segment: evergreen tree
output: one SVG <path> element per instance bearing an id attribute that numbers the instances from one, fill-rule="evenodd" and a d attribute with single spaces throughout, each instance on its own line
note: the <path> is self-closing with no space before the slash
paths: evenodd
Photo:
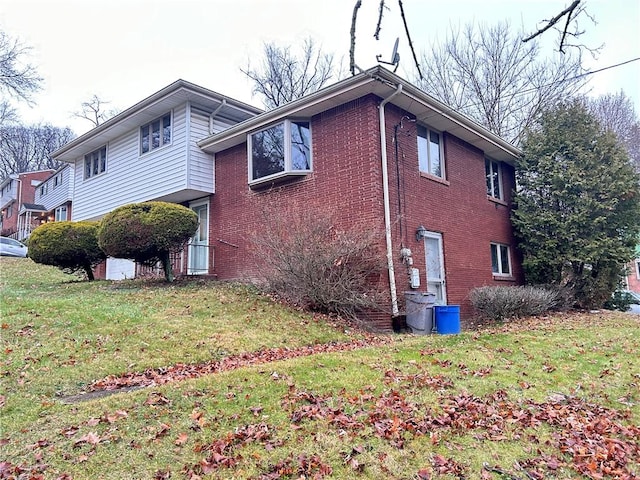
<path id="1" fill-rule="evenodd" d="M 605 130 L 580 99 L 570 103 L 562 104 L 544 113 L 536 125 L 526 133 L 523 145 L 523 154 L 517 169 L 518 189 L 515 196 L 516 209 L 513 214 L 513 222 L 521 243 L 527 283 L 553 284 L 571 288 L 577 307 L 590 308 L 601 307 L 615 289 L 625 264 L 632 258 L 640 232 L 640 178 L 633 168 L 625 149 L 613 133 Z"/>

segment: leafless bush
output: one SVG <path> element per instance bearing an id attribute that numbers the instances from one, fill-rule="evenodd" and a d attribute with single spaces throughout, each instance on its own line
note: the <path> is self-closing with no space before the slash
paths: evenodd
<path id="1" fill-rule="evenodd" d="M 384 255 L 379 246 L 380 233 L 353 227 L 343 230 L 336 228 L 332 215 L 309 211 L 301 212 L 281 212 L 270 214 L 265 229 L 255 241 L 258 251 L 266 266 L 263 270 L 267 286 L 273 293 L 289 302 L 307 309 L 328 313 L 333 313 L 355 319 L 358 312 L 379 308 L 380 296 L 377 289 L 380 275 L 384 268 Z"/>
<path id="2" fill-rule="evenodd" d="M 483 318 L 488 320 L 499 321 L 507 319 L 539 315 L 556 307 L 561 299 L 560 291 L 539 287 L 529 286 L 486 286 L 473 289 L 470 294 L 470 300 L 477 313 Z"/>

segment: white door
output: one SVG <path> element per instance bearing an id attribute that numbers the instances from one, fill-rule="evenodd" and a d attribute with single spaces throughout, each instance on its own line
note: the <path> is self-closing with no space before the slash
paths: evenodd
<path id="1" fill-rule="evenodd" d="M 436 294 L 436 304 L 442 305 L 446 305 L 445 271 L 444 269 L 443 246 L 442 237 L 441 233 L 429 232 L 424 237 L 426 264 L 427 286 L 427 291 Z"/>
<path id="2" fill-rule="evenodd" d="M 208 203 L 191 205 L 191 209 L 198 215 L 199 223 L 198 228 L 190 242 L 188 254 L 189 259 L 188 266 L 188 274 L 192 275 L 203 274 L 208 274 L 209 256 L 209 225 Z"/>

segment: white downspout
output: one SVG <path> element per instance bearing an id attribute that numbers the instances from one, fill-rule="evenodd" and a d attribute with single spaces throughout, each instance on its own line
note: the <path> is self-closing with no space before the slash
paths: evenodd
<path id="1" fill-rule="evenodd" d="M 402 85 L 398 84 L 396 91 L 382 101 L 379 107 L 380 137 L 381 137 L 381 159 L 383 186 L 383 194 L 384 212 L 387 260 L 392 308 L 392 315 L 396 317 L 399 313 L 395 277 L 393 258 L 393 253 L 391 233 L 391 225 L 390 210 L 388 176 L 385 119 L 385 112 L 384 107 L 390 100 L 402 91 Z"/>

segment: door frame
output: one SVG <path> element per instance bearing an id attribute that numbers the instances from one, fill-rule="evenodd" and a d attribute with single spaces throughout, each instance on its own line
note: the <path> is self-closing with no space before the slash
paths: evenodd
<path id="1" fill-rule="evenodd" d="M 209 199 L 191 202 L 190 201 L 189 208 L 195 212 L 197 207 L 206 207 L 206 217 L 207 221 L 206 232 L 206 243 L 204 247 L 205 249 L 206 267 L 202 269 L 200 268 L 193 268 L 192 261 L 193 259 L 195 261 L 193 240 L 195 236 L 200 232 L 200 216 L 198 216 L 198 229 L 189 241 L 187 255 L 187 275 L 207 275 L 209 271 L 210 244 L 209 240 L 210 230 L 210 204 Z"/>
<path id="2" fill-rule="evenodd" d="M 440 281 L 430 283 L 438 283 L 441 285 L 442 297 L 441 299 L 436 298 L 436 303 L 446 305 L 447 303 L 446 280 L 446 274 L 444 260 L 444 254 L 443 237 L 442 233 L 428 231 L 423 234 L 423 244 L 425 255 L 425 274 L 427 291 L 429 291 L 429 284 L 430 282 L 428 272 L 428 256 L 427 239 L 433 239 L 437 240 L 439 252 L 439 257 Z"/>

